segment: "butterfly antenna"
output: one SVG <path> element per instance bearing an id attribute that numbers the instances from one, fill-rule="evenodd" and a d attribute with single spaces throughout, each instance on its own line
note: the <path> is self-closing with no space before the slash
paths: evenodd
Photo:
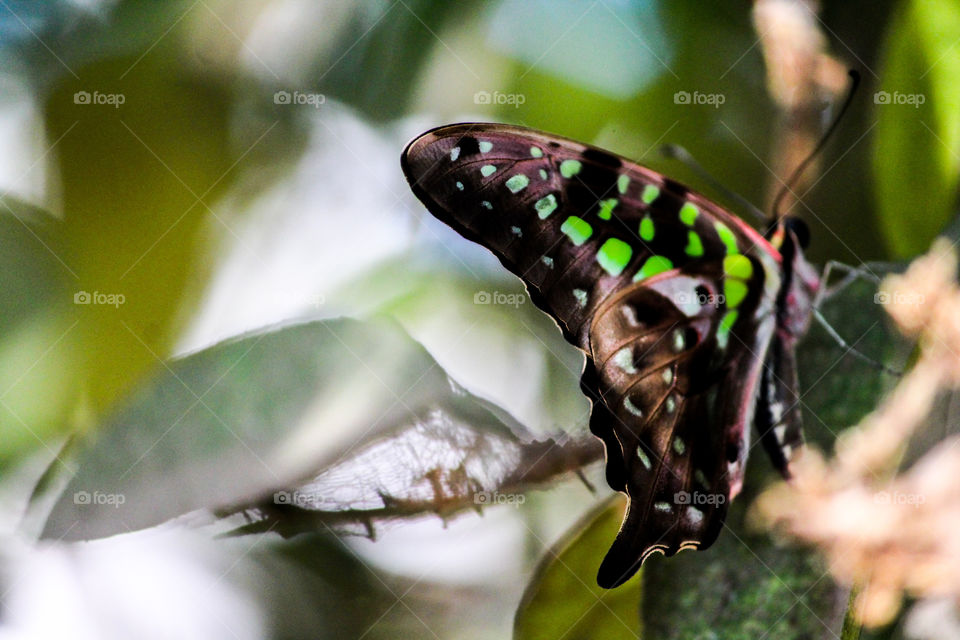
<path id="1" fill-rule="evenodd" d="M 860 82 L 860 75 L 855 69 L 851 69 L 847 72 L 851 80 L 849 89 L 840 111 L 811 153 L 800 163 L 780 189 L 773 203 L 772 210 L 775 222 L 782 217 L 780 213 L 780 207 L 787 194 L 792 192 L 792 187 L 796 185 L 803 173 L 809 165 L 821 152 L 836 130 L 852 103 Z"/>
<path id="2" fill-rule="evenodd" d="M 660 152 L 663 156 L 680 161 L 700 177 L 706 183 L 719 193 L 723 194 L 726 198 L 735 202 L 745 210 L 751 212 L 760 222 L 767 222 L 768 218 L 763 212 L 745 198 L 720 184 L 713 176 L 706 171 L 684 147 L 673 144 L 668 144 L 660 147 Z"/>

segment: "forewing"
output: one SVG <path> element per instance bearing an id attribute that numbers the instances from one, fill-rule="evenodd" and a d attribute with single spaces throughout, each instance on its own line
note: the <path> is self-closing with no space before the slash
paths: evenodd
<path id="1" fill-rule="evenodd" d="M 697 261 L 721 260 L 729 251 L 745 253 L 757 246 L 769 246 L 754 230 L 705 198 L 658 173 L 600 149 L 526 128 L 491 124 L 457 124 L 429 131 L 411 142 L 402 154 L 402 167 L 414 192 L 432 213 L 466 237 L 491 249 L 506 267 L 525 281 L 534 302 L 557 320 L 569 340 L 589 353 L 588 320 L 609 296 L 645 274 L 653 274 L 667 266 L 680 268 Z"/>

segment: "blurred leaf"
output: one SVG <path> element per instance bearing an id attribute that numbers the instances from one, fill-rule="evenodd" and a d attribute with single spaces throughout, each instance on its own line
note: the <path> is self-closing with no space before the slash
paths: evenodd
<path id="1" fill-rule="evenodd" d="M 0 200 L 0 309 L 4 309 L 0 317 L 0 468 L 28 451 L 44 446 L 52 454 L 59 446 L 58 439 L 72 427 L 68 418 L 78 394 L 73 363 L 77 355 L 70 345 L 70 337 L 76 329 L 76 321 L 68 315 L 67 273 L 62 264 L 62 224 L 41 210 L 7 195 Z"/>
<path id="2" fill-rule="evenodd" d="M 230 105 L 226 91 L 215 83 L 198 79 L 166 38 L 147 56 L 103 59 L 75 69 L 76 77 L 65 74 L 49 93 L 44 104 L 48 138 L 56 143 L 56 172 L 61 185 L 64 214 L 63 250 L 58 257 L 68 266 L 74 293 L 89 302 L 72 307 L 80 323 L 72 337 L 82 363 L 82 379 L 96 412 L 102 411 L 161 358 L 167 355 L 192 295 L 202 281 L 203 271 L 196 261 L 202 223 L 209 218 L 209 208 L 231 182 L 232 153 L 228 143 L 227 119 Z"/>
<path id="3" fill-rule="evenodd" d="M 515 618 L 514 635 L 515 640 L 561 638 L 572 640 L 594 638 L 628 638 L 647 637 L 640 633 L 638 616 L 642 582 L 636 579 L 617 589 L 607 590 L 598 587 L 595 578 L 601 556 L 597 551 L 606 549 L 614 538 L 622 522 L 626 501 L 622 495 L 616 493 L 579 521 L 545 556 L 525 592 Z"/>
<path id="4" fill-rule="evenodd" d="M 547 442 L 525 449 L 517 438 L 527 431 L 502 411 L 461 391 L 423 349 L 394 324 L 333 320 L 301 325 L 225 343 L 173 362 L 113 415 L 79 455 L 79 470 L 54 507 L 43 535 L 81 540 L 152 525 L 201 507 L 219 508 L 255 503 L 281 488 L 297 486 L 335 461 L 344 460 L 304 489 L 303 495 L 314 497 L 317 509 L 355 510 L 383 516 L 408 514 L 430 509 L 441 513 L 474 506 L 476 492 L 540 481 L 598 458 L 601 450 L 591 438 L 568 448 Z"/>
<path id="5" fill-rule="evenodd" d="M 123 404 L 106 422 L 79 457 L 79 470 L 52 511 L 45 536 L 84 539 L 150 526 L 191 510 L 252 501 L 278 488 L 295 485 L 369 437 L 392 428 L 435 399 L 451 392 L 447 377 L 424 350 L 394 325 L 373 325 L 344 319 L 300 325 L 224 343 L 171 363 Z M 123 504 L 96 503 L 98 493 L 122 498 Z M 78 492 L 88 492 L 90 500 L 74 499 Z"/>
<path id="6" fill-rule="evenodd" d="M 16 325 L 43 309 L 63 301 L 56 299 L 56 295 L 63 287 L 67 274 L 58 260 L 62 238 L 59 222 L 45 211 L 10 195 L 0 197 L 0 306 L 4 311 L 0 318 L 0 335 L 8 335 Z"/>
<path id="7" fill-rule="evenodd" d="M 445 520 L 465 510 L 477 510 L 506 501 L 512 504 L 519 493 L 555 482 L 558 477 L 604 458 L 601 442 L 589 434 L 579 439 L 532 441 L 521 437 L 525 430 L 497 408 L 462 391 L 432 404 L 409 422 L 352 450 L 343 460 L 323 470 L 316 478 L 296 488 L 253 505 L 239 505 L 249 523 L 233 533 L 276 531 L 286 536 L 336 527 L 336 531 L 376 537 L 376 525 L 391 519 L 409 518 L 432 512 Z"/>
<path id="8" fill-rule="evenodd" d="M 315 637 L 353 639 L 363 636 L 365 631 L 375 631 L 371 638 L 379 638 L 390 626 L 376 623 L 395 606 L 396 598 L 385 581 L 390 578 L 378 574 L 359 560 L 346 545 L 329 535 L 312 535 L 284 541 L 266 539 L 251 549 L 250 559 L 255 571 L 254 587 L 257 591 L 257 600 L 266 612 L 271 629 L 268 637 L 285 638 Z"/>
<path id="9" fill-rule="evenodd" d="M 400 3 L 364 2 L 350 17 L 350 24 L 338 32 L 339 42 L 319 61 L 313 77 L 320 78 L 319 88 L 363 111 L 371 119 L 381 121 L 394 118 L 403 113 L 418 71 L 435 46 L 444 47 L 445 43 L 437 34 L 452 16 L 454 5 L 442 0 L 410 0 Z M 483 6 L 475 1 L 458 3 L 461 16 L 470 14 L 472 8 Z M 462 63 L 464 72 L 475 74 L 468 64 Z M 358 78 L 372 79 L 374 69 L 376 81 L 357 82 Z"/>
<path id="10" fill-rule="evenodd" d="M 493 631 L 505 616 L 502 610 L 492 608 L 491 599 L 484 589 L 468 584 L 435 583 L 425 579 L 393 575 L 367 562 L 344 542 L 329 535 L 314 534 L 281 541 L 265 537 L 242 539 L 264 541 L 251 547 L 251 559 L 260 571 L 253 576 L 253 585 L 267 614 L 270 626 L 269 638 L 324 638 L 348 640 L 392 640 L 408 638 L 500 638 L 504 635 Z"/>
<path id="11" fill-rule="evenodd" d="M 873 162 L 877 210 L 884 227 L 887 244 L 898 256 L 912 256 L 924 250 L 952 216 L 960 172 L 960 111 L 955 106 L 960 103 L 960 58 L 950 53 L 960 38 L 960 6 L 950 0 L 912 0 L 903 7 L 889 26 L 882 83 L 874 99 L 878 121 L 873 149 Z"/>

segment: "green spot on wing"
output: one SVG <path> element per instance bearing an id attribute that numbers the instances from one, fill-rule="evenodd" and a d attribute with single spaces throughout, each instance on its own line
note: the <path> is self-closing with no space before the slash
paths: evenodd
<path id="1" fill-rule="evenodd" d="M 651 219 L 649 215 L 645 215 L 641 221 L 640 226 L 640 235 L 641 239 L 647 242 L 652 241 L 655 235 L 655 228 L 653 220 Z"/>
<path id="2" fill-rule="evenodd" d="M 727 253 L 731 255 L 739 253 L 736 237 L 732 231 L 723 223 L 719 221 L 715 221 L 715 228 L 721 241 L 723 242 L 727 249 Z"/>
<path id="3" fill-rule="evenodd" d="M 563 177 L 568 179 L 579 173 L 582 167 L 582 163 L 577 160 L 568 159 L 561 162 L 560 167 L 560 172 Z"/>
<path id="4" fill-rule="evenodd" d="M 541 179 L 545 180 L 548 178 L 548 174 L 546 170 L 544 169 L 540 169 L 539 172 Z"/>
<path id="5" fill-rule="evenodd" d="M 617 198 L 610 198 L 600 202 L 600 207 L 597 214 L 602 220 L 610 220 L 612 216 L 612 212 L 619 202 Z"/>
<path id="6" fill-rule="evenodd" d="M 494 165 L 485 165 L 481 167 L 480 171 L 483 177 L 488 177 L 494 173 L 495 173 L 497 169 Z"/>
<path id="7" fill-rule="evenodd" d="M 536 210 L 540 219 L 545 219 L 551 215 L 557 208 L 557 201 L 554 194 L 549 194 L 535 202 L 534 207 Z"/>
<path id="8" fill-rule="evenodd" d="M 700 210 L 693 204 L 687 201 L 681 208 L 679 214 L 680 219 L 686 226 L 693 226 Z"/>
<path id="9" fill-rule="evenodd" d="M 544 155 L 543 154 L 542 150 L 538 147 L 534 146 L 530 146 L 530 155 L 535 158 L 540 158 Z"/>
<path id="10" fill-rule="evenodd" d="M 634 277 L 632 281 L 636 282 L 648 278 L 663 272 L 671 270 L 673 267 L 672 261 L 663 256 L 652 256 L 645 261 L 641 268 Z"/>
<path id="11" fill-rule="evenodd" d="M 728 308 L 733 308 L 738 306 L 746 296 L 748 291 L 747 285 L 743 282 L 739 280 L 728 278 L 724 280 L 724 290 L 725 302 Z"/>
<path id="12" fill-rule="evenodd" d="M 577 246 L 581 245 L 589 239 L 593 231 L 591 225 L 581 218 L 574 216 L 569 216 L 561 226 L 561 232 L 568 236 L 573 243 Z"/>
<path id="13" fill-rule="evenodd" d="M 617 182 L 617 186 L 618 190 L 621 195 L 626 193 L 630 182 L 629 176 L 625 174 L 621 174 L 618 178 Z"/>
<path id="14" fill-rule="evenodd" d="M 660 189 L 656 186 L 651 184 L 644 185 L 643 191 L 641 195 L 641 200 L 646 204 L 650 204 L 659 197 L 660 193 Z"/>
<path id="15" fill-rule="evenodd" d="M 597 260 L 603 269 L 611 276 L 619 276 L 627 265 L 632 255 L 632 249 L 629 244 L 617 238 L 608 238 L 597 252 Z"/>
<path id="16" fill-rule="evenodd" d="M 478 142 L 478 145 L 480 152 L 484 153 L 488 152 L 492 149 L 493 145 L 491 142 L 482 140 Z"/>
<path id="17" fill-rule="evenodd" d="M 730 333 L 737 319 L 739 314 L 737 310 L 726 311 L 726 313 L 719 324 L 716 336 L 717 342 L 720 348 L 725 348 L 728 343 Z"/>
<path id="18" fill-rule="evenodd" d="M 701 239 L 697 233 L 693 231 L 688 231 L 688 243 L 685 249 L 686 254 L 692 257 L 703 257 L 704 251 Z"/>
<path id="19" fill-rule="evenodd" d="M 737 254 L 726 256 L 723 261 L 723 268 L 726 276 L 746 281 L 750 279 L 753 273 L 753 265 L 749 258 L 742 255 Z"/>
<path id="20" fill-rule="evenodd" d="M 513 193 L 516 193 L 525 188 L 529 183 L 529 179 L 526 175 L 518 174 L 509 178 L 505 183 L 506 187 Z"/>

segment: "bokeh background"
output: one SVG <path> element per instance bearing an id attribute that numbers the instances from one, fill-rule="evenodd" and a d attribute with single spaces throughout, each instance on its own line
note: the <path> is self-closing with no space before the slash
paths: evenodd
<path id="1" fill-rule="evenodd" d="M 686 167 L 657 153 L 663 143 L 683 144 L 724 187 L 767 209 L 789 172 L 791 119 L 771 71 L 772 35 L 757 18 L 758 5 L 799 19 L 793 33 L 842 78 L 811 99 L 820 133 L 836 114 L 850 68 L 860 71 L 862 85 L 794 207 L 812 228 L 811 261 L 905 260 L 923 251 L 954 216 L 960 146 L 960 9 L 951 1 L 726 2 L 634 0 L 393 1 L 217 0 L 0 0 L 0 504 L 4 538 L 3 637 L 388 637 L 509 638 L 518 606 L 538 561 L 564 533 L 598 536 L 567 573 L 524 637 L 561 637 L 552 624 L 639 638 L 641 587 L 600 598 L 592 579 L 617 518 L 589 516 L 609 494 L 585 436 L 589 407 L 577 387 L 582 357 L 524 297 L 523 286 L 483 250 L 432 218 L 409 191 L 398 165 L 406 141 L 433 126 L 458 121 L 513 122 L 593 143 L 665 172 L 731 205 Z M 719 554 L 779 571 L 743 574 L 735 584 L 759 583 L 769 591 L 727 608 L 723 591 L 697 593 L 698 557 L 649 578 L 663 597 L 644 600 L 659 617 L 682 601 L 708 630 L 749 621 L 778 638 L 839 629 L 837 595 L 811 556 L 767 555 L 741 530 Z M 812 439 L 825 445 L 872 406 L 884 383 L 816 332 L 804 354 Z M 510 495 L 524 500 L 474 511 L 441 495 L 452 468 L 488 490 L 522 466 L 525 441 L 567 442 L 575 459 L 539 476 L 540 490 Z M 330 506 L 289 539 L 272 532 L 218 538 L 243 520 L 217 517 L 318 476 Z M 877 358 L 890 350 L 878 304 L 824 311 Z M 482 293 L 510 295 L 516 304 L 476 304 Z M 650 638 L 676 632 L 647 621 Z"/>

